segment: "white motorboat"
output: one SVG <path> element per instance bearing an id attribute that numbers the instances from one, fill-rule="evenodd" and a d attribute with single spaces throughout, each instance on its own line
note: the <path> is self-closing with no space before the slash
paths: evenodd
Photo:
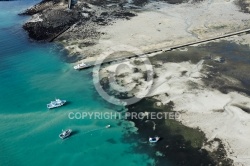
<path id="1" fill-rule="evenodd" d="M 80 70 L 88 67 L 91 65 L 86 64 L 83 62 L 81 63 L 80 63 L 74 66 L 75 71 L 76 70 Z"/>
<path id="2" fill-rule="evenodd" d="M 59 134 L 59 136 L 62 140 L 63 139 L 64 139 L 70 136 L 72 132 L 72 130 L 71 129 L 68 129 L 64 131 L 63 129 L 61 134 Z"/>
<path id="3" fill-rule="evenodd" d="M 66 100 L 55 99 L 55 101 L 51 101 L 48 105 L 47 103 L 47 108 L 51 109 L 54 108 L 62 106 L 66 103 Z"/>

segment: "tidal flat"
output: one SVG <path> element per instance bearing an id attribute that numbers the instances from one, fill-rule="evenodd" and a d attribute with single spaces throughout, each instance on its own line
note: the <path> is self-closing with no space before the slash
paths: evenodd
<path id="1" fill-rule="evenodd" d="M 250 50 L 247 45 L 242 45 L 229 41 L 224 40 L 201 45 L 188 47 L 170 52 L 158 54 L 148 57 L 153 67 L 154 75 L 153 83 L 147 96 L 139 102 L 127 107 L 129 112 L 142 112 L 146 113 L 163 111 L 175 111 L 181 114 L 180 119 L 174 120 L 165 120 L 130 119 L 137 125 L 140 138 L 146 138 L 152 135 L 162 136 L 162 143 L 157 144 L 154 148 L 152 155 L 156 156 L 159 152 L 164 155 L 158 156 L 159 163 L 163 161 L 164 156 L 170 161 L 188 165 L 197 164 L 228 165 L 246 163 L 249 161 L 243 157 L 248 155 L 249 149 L 249 145 L 247 139 L 249 135 L 248 129 L 249 125 L 249 106 L 250 102 L 249 93 L 249 63 L 250 58 L 248 54 Z M 101 71 L 103 78 L 103 84 L 107 91 L 110 91 L 110 95 L 121 96 L 124 98 L 134 96 L 140 96 L 140 92 L 145 90 L 148 85 L 144 75 L 138 73 L 145 73 L 147 68 L 143 67 L 143 58 L 135 58 L 122 62 L 115 62 L 105 66 Z M 134 89 L 128 93 L 122 94 L 117 93 L 108 86 L 109 82 L 105 79 L 109 72 L 117 72 L 117 83 L 130 88 L 134 86 Z M 118 64 L 133 64 L 131 71 L 123 67 L 117 69 Z M 167 149 L 171 144 L 175 145 L 175 153 L 171 155 L 171 150 Z M 174 144 L 175 139 L 171 139 L 171 136 L 180 138 L 179 144 Z M 147 144 L 141 144 L 141 148 L 149 148 Z M 190 155 L 196 156 L 194 161 L 190 160 Z M 180 156 L 184 157 L 179 161 Z"/>

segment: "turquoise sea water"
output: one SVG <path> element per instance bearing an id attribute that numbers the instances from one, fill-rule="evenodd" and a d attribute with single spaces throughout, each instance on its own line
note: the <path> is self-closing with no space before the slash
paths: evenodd
<path id="1" fill-rule="evenodd" d="M 0 1 L 0 109 L 0 166 L 24 166 L 31 165 L 35 166 L 44 165 L 89 165 L 94 166 L 105 165 L 128 166 L 139 165 L 141 166 L 149 164 L 150 165 L 155 161 L 146 154 L 133 153 L 134 150 L 132 144 L 125 140 L 123 136 L 127 129 L 124 126 L 132 125 L 129 122 L 116 120 L 117 119 L 103 120 L 86 119 L 84 120 L 71 120 L 67 117 L 69 112 L 102 112 L 106 111 L 110 112 L 114 112 L 122 108 L 108 104 L 99 97 L 93 86 L 91 75 L 91 69 L 79 72 L 72 69 L 72 65 L 63 62 L 62 53 L 58 50 L 56 45 L 32 42 L 29 41 L 26 34 L 21 27 L 28 17 L 18 16 L 19 12 L 39 1 L 12 1 L 4 2 Z M 52 110 L 47 110 L 46 104 L 52 100 L 56 97 L 70 101 L 66 106 Z M 73 129 L 75 134 L 67 140 L 61 140 L 58 136 L 62 129 L 68 128 Z M 112 124 L 110 129 L 104 128 L 108 124 Z"/>

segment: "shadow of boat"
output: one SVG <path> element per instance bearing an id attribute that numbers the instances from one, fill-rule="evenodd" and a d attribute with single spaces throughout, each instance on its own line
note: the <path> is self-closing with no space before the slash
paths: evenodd
<path id="1" fill-rule="evenodd" d="M 71 133 L 71 137 L 73 137 L 73 136 L 78 134 L 79 132 L 80 134 L 79 130 L 73 130 Z"/>
<path id="2" fill-rule="evenodd" d="M 67 101 L 63 106 L 66 106 L 71 104 L 72 102 L 71 101 Z"/>

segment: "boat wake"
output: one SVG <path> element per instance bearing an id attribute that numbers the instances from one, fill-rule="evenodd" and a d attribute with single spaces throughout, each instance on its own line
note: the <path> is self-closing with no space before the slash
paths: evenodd
<path id="1" fill-rule="evenodd" d="M 83 134 L 88 134 L 94 132 L 102 131 L 106 129 L 109 129 L 105 127 L 106 128 L 95 129 L 84 132 Z"/>

